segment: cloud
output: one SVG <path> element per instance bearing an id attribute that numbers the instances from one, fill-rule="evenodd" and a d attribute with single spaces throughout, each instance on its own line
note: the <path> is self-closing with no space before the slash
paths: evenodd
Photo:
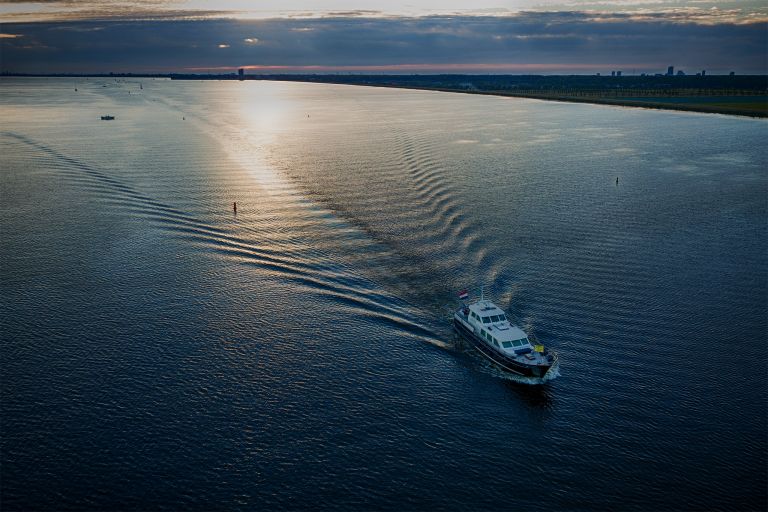
<path id="1" fill-rule="evenodd" d="M 24 72 L 129 72 L 182 72 L 194 70 L 229 70 L 245 67 L 256 72 L 375 72 L 534 73 L 547 74 L 608 72 L 615 69 L 642 72 L 663 72 L 669 64 L 687 70 L 707 69 L 709 74 L 734 70 L 738 73 L 765 73 L 768 42 L 767 21 L 702 23 L 686 14 L 567 12 L 525 12 L 501 16 L 347 17 L 253 20 L 211 19 L 179 20 L 116 20 L 2 24 L 7 34 L 20 34 L 37 43 L 38 50 L 24 49 L 17 38 L 1 38 L 2 70 Z"/>
<path id="2" fill-rule="evenodd" d="M 71 0 L 61 1 L 55 0 L 39 2 L 45 4 L 42 8 L 22 10 L 10 8 L 0 8 L 0 21 L 4 24 L 8 23 L 39 22 L 64 22 L 109 21 L 135 21 L 184 20 L 211 19 L 237 16 L 240 11 L 205 9 L 174 9 L 168 8 L 168 2 L 163 1 L 159 2 L 149 1 L 132 3 L 126 2 L 85 1 Z M 23 6 L 28 2 L 21 2 L 16 5 Z M 4 0 L 0 0 L 0 6 Z"/>
<path id="3" fill-rule="evenodd" d="M 336 18 L 368 17 L 373 17 L 385 14 L 381 11 L 375 10 L 364 10 L 360 10 L 338 11 L 332 11 L 321 14 L 325 17 Z"/>
<path id="4" fill-rule="evenodd" d="M 312 19 L 331 17 L 378 17 L 407 16 L 418 17 L 440 15 L 502 17 L 530 10 L 554 12 L 561 11 L 586 11 L 598 13 L 656 13 L 667 14 L 686 11 L 695 12 L 705 22 L 712 18 L 738 20 L 768 16 L 768 6 L 764 0 L 501 0 L 476 0 L 467 8 L 468 2 L 460 0 L 410 0 L 406 3 L 383 0 L 365 0 L 365 9 L 346 8 L 354 3 L 347 0 L 263 0 L 257 2 L 238 0 L 223 0 L 215 2 L 216 10 L 203 8 L 215 3 L 196 0 L 0 0 L 0 17 L 2 22 L 19 21 L 47 21 L 99 19 L 195 19 L 219 17 L 245 19 L 299 18 Z"/>
<path id="5" fill-rule="evenodd" d="M 93 26 L 71 25 L 64 25 L 57 27 L 53 27 L 52 30 L 62 30 L 76 32 L 91 32 L 103 30 L 106 28 L 103 26 Z"/>

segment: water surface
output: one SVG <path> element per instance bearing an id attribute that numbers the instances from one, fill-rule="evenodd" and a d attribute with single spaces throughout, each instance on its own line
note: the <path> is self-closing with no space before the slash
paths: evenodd
<path id="1" fill-rule="evenodd" d="M 1 80 L 0 278 L 2 504 L 4 509 L 209 509 L 214 508 L 643 510 L 762 509 L 766 502 L 766 311 L 768 291 L 768 187 L 765 121 L 723 116 L 349 86 L 268 82 L 186 82 L 91 79 L 5 79 Z M 561 377 L 535 388 L 505 378 L 456 341 L 446 320 L 457 289 L 480 287 L 562 358 Z"/>

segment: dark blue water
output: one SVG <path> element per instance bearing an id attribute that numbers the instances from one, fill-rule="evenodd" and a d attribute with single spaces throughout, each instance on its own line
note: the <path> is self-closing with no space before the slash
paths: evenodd
<path id="1" fill-rule="evenodd" d="M 759 510 L 766 509 L 766 382 L 768 303 L 768 183 L 765 121 L 722 116 L 422 92 L 292 83 L 211 83 L 89 80 L 0 80 L 0 362 L 0 504 L 3 510 L 294 509 Z M 561 358 L 560 377 L 542 386 L 529 386 L 500 375 L 454 338 L 446 318 L 456 290 L 480 286 Z"/>

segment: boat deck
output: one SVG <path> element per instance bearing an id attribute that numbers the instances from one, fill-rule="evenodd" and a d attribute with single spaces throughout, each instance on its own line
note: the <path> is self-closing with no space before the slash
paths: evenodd
<path id="1" fill-rule="evenodd" d="M 533 351 L 525 354 L 517 354 L 513 351 L 495 348 L 474 334 L 473 329 L 469 321 L 469 308 L 461 308 L 455 312 L 455 318 L 461 321 L 464 325 L 465 330 L 475 338 L 475 343 L 480 344 L 484 348 L 505 358 L 526 366 L 549 366 L 558 358 L 555 354 L 547 352 L 543 353 Z M 535 339 L 532 337 L 531 342 L 535 344 Z"/>

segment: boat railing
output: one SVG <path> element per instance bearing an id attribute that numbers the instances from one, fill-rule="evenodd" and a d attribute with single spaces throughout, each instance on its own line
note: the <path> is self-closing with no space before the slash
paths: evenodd
<path id="1" fill-rule="evenodd" d="M 523 321 L 523 319 L 508 311 L 504 311 L 505 314 L 510 324 L 520 327 L 527 335 L 532 344 L 540 344 L 531 327 L 524 327 L 529 324 Z M 460 300 L 462 305 L 460 309 L 461 311 L 465 307 L 481 302 L 486 301 L 495 302 L 491 299 L 486 297 L 484 291 L 481 291 L 481 295 L 472 297 L 467 299 Z M 454 307 L 453 311 L 455 312 L 456 308 Z"/>

